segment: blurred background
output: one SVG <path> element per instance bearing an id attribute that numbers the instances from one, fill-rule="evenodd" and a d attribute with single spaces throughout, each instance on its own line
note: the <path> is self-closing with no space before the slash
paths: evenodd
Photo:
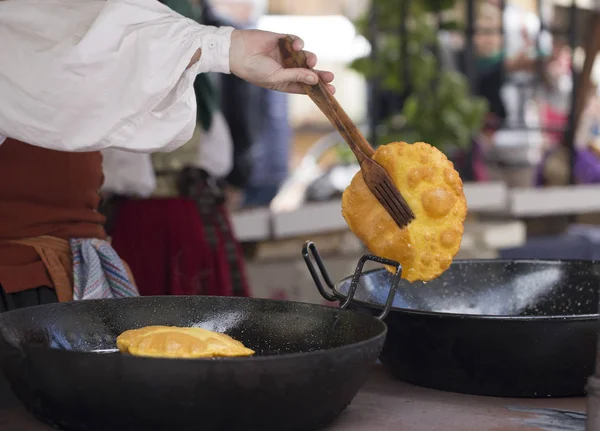
<path id="1" fill-rule="evenodd" d="M 317 53 L 320 68 L 335 71 L 338 100 L 375 146 L 395 141 L 425 141 L 439 148 L 453 161 L 464 182 L 470 212 L 459 258 L 538 258 L 597 259 L 600 255 L 600 114 L 598 87 L 600 64 L 594 62 L 600 49 L 599 2 L 591 0 L 278 0 L 181 0 L 179 7 L 203 23 L 269 30 L 302 36 L 306 49 Z M 335 279 L 352 273 L 360 255 L 366 251 L 360 242 L 350 233 L 340 213 L 340 195 L 358 169 L 351 154 L 327 120 L 307 96 L 281 94 L 254 87 L 228 75 L 197 82 L 196 91 L 199 101 L 199 123 L 206 123 L 204 130 L 213 130 L 201 112 L 218 112 L 227 127 L 211 147 L 204 145 L 206 160 L 219 159 L 206 168 L 231 226 L 232 240 L 251 296 L 322 303 L 299 252 L 305 239 L 315 241 Z M 165 161 L 153 158 L 157 182 L 151 197 L 160 190 Z M 175 167 L 180 169 L 192 155 L 181 153 Z M 210 172 L 219 160 L 225 160 L 220 171 Z"/>

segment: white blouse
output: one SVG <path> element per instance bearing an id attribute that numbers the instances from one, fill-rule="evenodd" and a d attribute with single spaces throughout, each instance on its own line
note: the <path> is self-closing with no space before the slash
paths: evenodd
<path id="1" fill-rule="evenodd" d="M 139 198 L 149 198 L 157 187 L 157 181 L 155 171 L 150 154 L 144 153 L 136 153 L 111 148 L 103 150 L 103 160 L 104 182 L 101 191 Z M 231 170 L 233 166 L 233 143 L 228 124 L 220 110 L 214 113 L 212 124 L 209 130 L 204 130 L 198 125 L 190 143 L 197 146 L 196 158 L 188 161 L 189 165 L 203 169 L 215 177 L 225 177 Z"/>
<path id="2" fill-rule="evenodd" d="M 44 148 L 68 151 L 88 151 L 115 148 L 136 152 L 169 151 L 187 142 L 192 136 L 196 122 L 196 106 L 193 84 L 196 74 L 209 71 L 229 74 L 229 51 L 232 28 L 203 26 L 178 14 L 155 0 L 2 0 L 0 4 L 0 120 L 0 145 L 6 136 Z M 185 70 L 199 47 L 202 51 L 200 61 Z"/>

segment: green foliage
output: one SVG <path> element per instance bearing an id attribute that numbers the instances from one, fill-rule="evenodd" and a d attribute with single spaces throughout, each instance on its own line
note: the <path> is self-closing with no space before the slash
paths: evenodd
<path id="1" fill-rule="evenodd" d="M 436 59 L 434 47 L 438 43 L 436 32 L 437 27 L 430 12 L 452 8 L 456 0 L 439 0 L 411 1 L 407 15 L 407 58 L 401 58 L 401 36 L 398 31 L 386 32 L 387 29 L 400 29 L 402 20 L 402 0 L 373 0 L 378 10 L 378 27 L 385 30 L 378 35 L 378 50 L 376 63 L 368 57 L 357 59 L 352 63 L 351 67 L 368 78 L 378 77 L 384 89 L 402 94 L 408 91 L 409 96 L 401 112 L 403 127 L 399 132 L 382 133 L 380 144 L 401 140 L 409 142 L 422 141 L 427 142 L 443 151 L 448 151 L 454 147 L 464 147 L 469 145 L 471 136 L 481 128 L 488 106 L 484 99 L 472 96 L 466 78 L 459 72 L 443 69 Z M 358 31 L 367 36 L 368 19 L 365 15 L 356 23 Z M 448 29 L 459 28 L 456 22 L 443 22 L 442 27 Z M 394 117 L 386 120 L 383 129 L 392 130 L 391 123 L 398 120 Z M 408 76 L 403 76 L 406 67 Z"/>
<path id="2" fill-rule="evenodd" d="M 345 145 L 342 140 L 342 142 L 334 148 L 339 164 L 349 164 L 356 163 L 356 158 L 353 153 L 349 146 Z"/>

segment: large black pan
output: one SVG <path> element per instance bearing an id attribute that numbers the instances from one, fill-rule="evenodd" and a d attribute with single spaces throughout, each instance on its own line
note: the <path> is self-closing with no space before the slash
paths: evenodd
<path id="1" fill-rule="evenodd" d="M 380 358 L 394 376 L 404 381 L 431 388 L 471 394 L 518 397 L 583 396 L 587 378 L 593 373 L 598 329 L 598 290 L 600 286 L 600 263 L 591 261 L 528 260 L 474 260 L 456 262 L 439 278 L 426 284 L 401 281 L 395 296 L 392 309 L 385 320 L 389 332 Z M 342 302 L 342 307 L 376 314 L 382 308 L 389 291 L 391 275 L 384 269 L 365 272 L 358 280 L 364 260 L 360 261 L 355 275 L 333 284 L 313 243 L 304 245 L 303 255 L 320 292 L 328 300 Z M 320 271 L 330 291 L 325 290 L 316 268 Z M 312 264 L 311 253 L 318 265 Z"/>
<path id="2" fill-rule="evenodd" d="M 85 301 L 38 306 L 0 314 L 1 355 L 2 367 L 16 395 L 33 414 L 44 421 L 67 430 L 82 431 L 102 431 L 275 430 L 315 430 L 332 421 L 351 401 L 365 380 L 383 345 L 387 326 L 379 319 L 356 312 L 318 305 L 246 298 L 184 297 L 171 296 Z M 125 330 L 149 325 L 199 326 L 229 334 L 257 352 L 256 357 L 219 359 L 163 359 L 135 357 L 114 352 L 116 337 Z"/>

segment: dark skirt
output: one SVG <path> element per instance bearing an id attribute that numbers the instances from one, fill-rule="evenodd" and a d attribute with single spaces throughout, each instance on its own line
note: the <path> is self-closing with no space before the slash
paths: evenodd
<path id="1" fill-rule="evenodd" d="M 55 290 L 47 287 L 41 287 L 11 294 L 7 294 L 0 285 L 0 313 L 26 307 L 58 302 Z M 16 405 L 18 402 L 12 393 L 4 376 L 0 369 L 0 415 L 2 409 L 11 406 Z"/>
<path id="2" fill-rule="evenodd" d="M 203 171 L 195 169 L 184 169 L 179 175 L 180 190 L 179 197 L 134 200 L 120 199 L 114 215 L 114 223 L 111 233 L 113 246 L 121 258 L 128 263 L 141 295 L 183 295 L 250 296 L 242 248 L 234 236 L 228 212 L 223 200 L 220 186 L 212 182 Z"/>
<path id="3" fill-rule="evenodd" d="M 0 285 L 0 312 L 4 312 L 26 307 L 38 305 L 58 302 L 57 296 L 55 290 L 47 287 L 41 287 L 11 294 L 7 294 Z"/>

